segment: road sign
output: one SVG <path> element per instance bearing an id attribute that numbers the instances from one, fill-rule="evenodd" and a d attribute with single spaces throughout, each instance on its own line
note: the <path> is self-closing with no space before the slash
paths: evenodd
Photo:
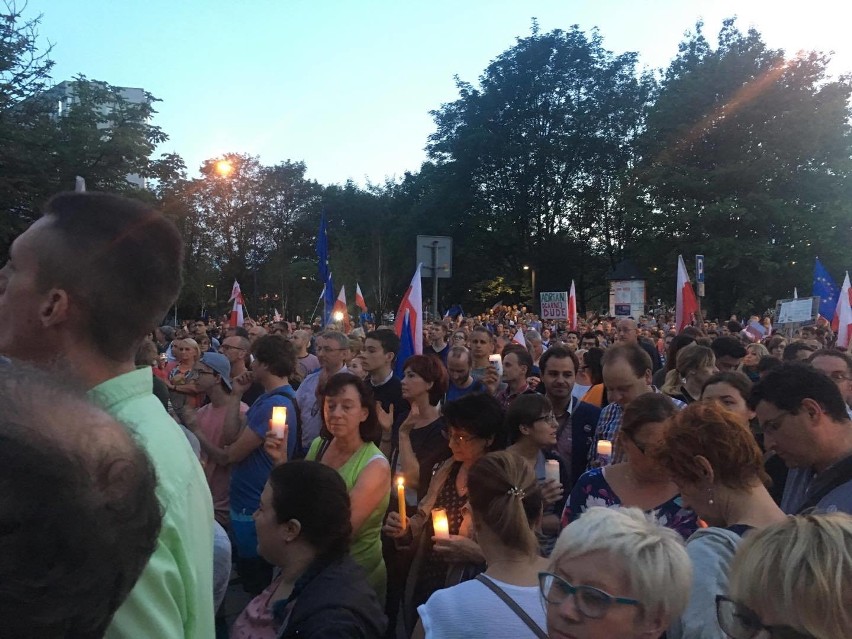
<path id="1" fill-rule="evenodd" d="M 696 282 L 703 284 L 705 281 L 704 255 L 696 255 L 696 265 L 695 269 L 696 277 Z"/>

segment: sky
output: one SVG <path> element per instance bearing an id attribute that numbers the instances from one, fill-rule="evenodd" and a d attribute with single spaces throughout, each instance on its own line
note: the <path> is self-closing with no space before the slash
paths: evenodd
<path id="1" fill-rule="evenodd" d="M 427 1 L 340 0 L 29 0 L 26 16 L 43 15 L 40 36 L 53 44 L 54 80 L 58 82 L 79 74 L 118 86 L 142 87 L 160 100 L 154 120 L 170 137 L 157 151 L 180 153 L 193 176 L 204 160 L 230 152 L 256 154 L 266 166 L 289 160 L 306 162 L 308 178 L 327 184 L 352 180 L 361 185 L 402 178 L 406 171 L 416 172 L 426 158 L 425 145 L 435 126 L 429 112 L 458 97 L 454 76 L 474 84 L 490 61 L 530 32 L 531 20 L 536 17 L 543 32 L 578 24 L 584 30 L 599 29 L 605 47 L 613 52 L 636 51 L 645 68 L 662 69 L 676 55 L 678 44 L 700 18 L 712 43 L 725 17 L 737 16 L 740 29 L 756 26 L 769 46 L 793 53 L 803 49 L 836 52 L 830 70 L 836 75 L 852 71 L 852 40 L 847 32 L 852 10 L 845 1 L 741 0 L 431 0 Z"/>

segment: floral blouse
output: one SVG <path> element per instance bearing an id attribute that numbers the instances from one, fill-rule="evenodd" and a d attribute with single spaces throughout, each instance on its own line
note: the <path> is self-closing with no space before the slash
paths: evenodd
<path id="1" fill-rule="evenodd" d="M 578 480 L 570 494 L 562 514 L 561 524 L 563 528 L 576 519 L 589 508 L 597 506 L 607 507 L 621 505 L 621 500 L 608 483 L 605 478 L 602 468 L 596 468 L 584 473 Z M 681 499 L 678 495 L 648 512 L 649 512 L 660 525 L 673 529 L 681 535 L 684 539 L 688 539 L 698 528 L 698 519 L 695 512 L 683 506 Z"/>

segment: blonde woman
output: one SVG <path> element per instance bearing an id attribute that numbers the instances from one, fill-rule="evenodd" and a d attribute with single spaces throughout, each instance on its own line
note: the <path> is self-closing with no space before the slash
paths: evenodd
<path id="1" fill-rule="evenodd" d="M 545 606 L 548 635 L 551 639 L 573 637 L 585 639 L 657 639 L 685 608 L 689 599 L 692 568 L 681 538 L 673 531 L 653 523 L 637 508 L 592 508 L 562 531 L 551 556 L 550 568 L 539 575 L 540 590 Z"/>
<path id="2" fill-rule="evenodd" d="M 176 362 L 170 362 L 166 369 L 167 377 L 166 383 L 169 389 L 169 396 L 172 406 L 179 414 L 181 409 L 188 405 L 194 408 L 198 408 L 200 397 L 196 385 L 197 377 L 193 370 L 195 363 L 200 359 L 201 353 L 198 343 L 191 337 L 173 341 L 172 349 L 176 358 Z"/>
<path id="3" fill-rule="evenodd" d="M 679 350 L 676 359 L 676 367 L 666 374 L 665 383 L 660 390 L 664 393 L 687 404 L 698 401 L 704 384 L 714 373 L 718 372 L 714 353 L 710 348 L 696 343 L 692 343 Z"/>
<path id="4" fill-rule="evenodd" d="M 737 639 L 761 639 L 765 637 L 781 637 L 789 639 L 838 639 L 852 637 L 852 519 L 849 515 L 841 513 L 792 517 L 749 535 L 740 546 L 731 566 L 729 594 L 716 596 L 718 622 L 728 636 Z"/>
<path id="5" fill-rule="evenodd" d="M 765 345 L 757 343 L 746 346 L 746 354 L 738 370 L 745 374 L 753 382 L 757 382 L 760 378 L 758 368 L 758 364 L 762 358 L 769 356 L 769 351 Z"/>

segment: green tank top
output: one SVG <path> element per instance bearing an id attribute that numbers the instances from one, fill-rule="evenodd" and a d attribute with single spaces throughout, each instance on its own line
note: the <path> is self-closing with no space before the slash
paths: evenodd
<path id="1" fill-rule="evenodd" d="M 386 589 L 386 569 L 383 561 L 380 532 L 383 518 L 388 506 L 390 495 L 390 486 L 384 497 L 355 534 L 351 546 L 350 553 L 353 559 L 363 567 L 367 573 L 369 582 L 375 589 L 379 597 L 379 601 L 384 601 Z M 343 479 L 349 492 L 353 489 L 361 473 L 368 464 L 378 457 L 384 459 L 384 455 L 375 444 L 369 442 L 364 444 L 337 470 Z M 306 460 L 315 460 L 323 439 L 317 437 L 312 443 L 306 456 Z"/>

